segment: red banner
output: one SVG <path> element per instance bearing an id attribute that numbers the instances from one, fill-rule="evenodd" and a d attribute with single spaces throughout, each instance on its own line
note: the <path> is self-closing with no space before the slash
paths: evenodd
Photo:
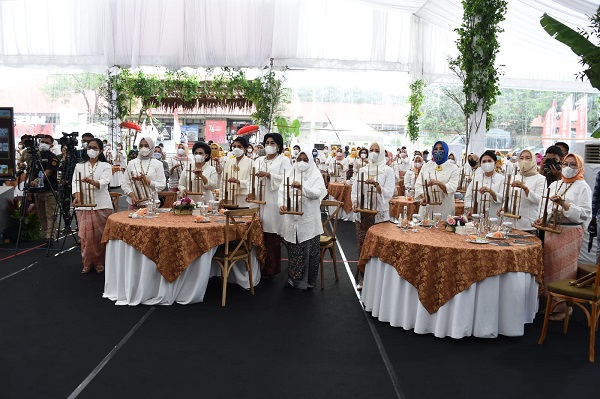
<path id="1" fill-rule="evenodd" d="M 556 100 L 553 100 L 552 106 L 550 108 L 546 113 L 543 125 L 542 140 L 542 144 L 544 148 L 551 146 L 555 142 L 556 124 L 556 111 L 557 105 Z"/>
<path id="2" fill-rule="evenodd" d="M 576 114 L 577 112 L 576 134 L 576 138 L 581 139 L 585 139 L 587 136 L 587 95 L 583 95 L 585 96 L 577 102 Z"/>
<path id="3" fill-rule="evenodd" d="M 563 104 L 562 109 L 561 116 L 559 122 L 559 130 L 558 137 L 562 140 L 566 140 L 571 138 L 571 122 L 572 100 L 572 95 L 570 95 Z"/>
<path id="4" fill-rule="evenodd" d="M 227 125 L 226 120 L 206 120 L 205 141 L 212 141 L 216 143 L 226 143 L 226 131 Z"/>

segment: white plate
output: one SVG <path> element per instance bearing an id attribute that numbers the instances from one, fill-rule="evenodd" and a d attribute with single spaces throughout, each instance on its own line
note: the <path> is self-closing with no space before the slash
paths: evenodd
<path id="1" fill-rule="evenodd" d="M 486 240 L 487 241 L 477 241 L 468 239 L 467 241 L 466 239 L 467 242 L 475 244 L 486 244 L 490 243 L 490 242 Z"/>
<path id="2" fill-rule="evenodd" d="M 155 212 L 160 213 L 167 213 L 171 211 L 171 208 L 159 208 L 155 210 L 157 211 Z"/>

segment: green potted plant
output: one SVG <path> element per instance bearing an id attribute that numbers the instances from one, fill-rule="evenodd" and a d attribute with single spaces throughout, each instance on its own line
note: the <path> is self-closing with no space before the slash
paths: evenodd
<path id="1" fill-rule="evenodd" d="M 34 203 L 29 203 L 25 212 L 22 225 L 21 227 L 20 240 L 25 241 L 35 241 L 41 239 L 41 226 L 37 212 Z M 4 229 L 3 234 L 4 238 L 9 240 L 12 242 L 16 242 L 19 226 L 19 221 L 21 214 L 21 207 L 23 203 L 22 199 L 19 197 L 14 197 L 13 199 L 9 200 L 7 209 L 9 213 L 10 219 L 8 226 Z"/>

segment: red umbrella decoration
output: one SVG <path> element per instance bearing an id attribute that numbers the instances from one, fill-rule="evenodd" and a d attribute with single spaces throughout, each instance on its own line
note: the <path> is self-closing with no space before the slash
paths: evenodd
<path id="1" fill-rule="evenodd" d="M 120 123 L 120 127 L 124 128 L 131 129 L 138 131 L 142 131 L 142 129 L 140 125 L 133 122 L 129 122 L 125 121 Z"/>
<path id="2" fill-rule="evenodd" d="M 241 136 L 251 134 L 259 131 L 259 126 L 257 125 L 247 125 L 247 126 L 240 128 L 237 132 L 237 136 Z"/>

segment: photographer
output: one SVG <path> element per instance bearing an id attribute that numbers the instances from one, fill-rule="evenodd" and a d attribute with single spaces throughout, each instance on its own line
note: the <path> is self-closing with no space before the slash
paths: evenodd
<path id="1" fill-rule="evenodd" d="M 564 155 L 560 147 L 556 146 L 550 146 L 546 151 L 544 158 L 542 160 L 540 167 L 541 174 L 545 176 L 547 185 L 548 186 L 552 183 L 562 178 L 561 167 L 561 161 Z"/>
<path id="2" fill-rule="evenodd" d="M 87 132 L 83 134 L 82 133 L 81 139 L 82 143 L 81 144 L 81 149 L 77 151 L 77 163 L 88 160 L 87 152 L 86 151 L 88 143 L 95 137 L 92 133 Z"/>
<path id="3" fill-rule="evenodd" d="M 53 139 L 51 135 L 46 135 L 40 140 L 39 149 L 39 159 L 32 166 L 32 172 L 29 184 L 34 194 L 35 203 L 41 226 L 42 233 L 45 241 L 51 243 L 57 237 L 53 230 L 54 224 L 54 217 L 57 205 L 56 199 L 53 190 L 56 191 L 57 187 L 57 173 L 59 161 L 55 154 L 51 150 Z"/>

